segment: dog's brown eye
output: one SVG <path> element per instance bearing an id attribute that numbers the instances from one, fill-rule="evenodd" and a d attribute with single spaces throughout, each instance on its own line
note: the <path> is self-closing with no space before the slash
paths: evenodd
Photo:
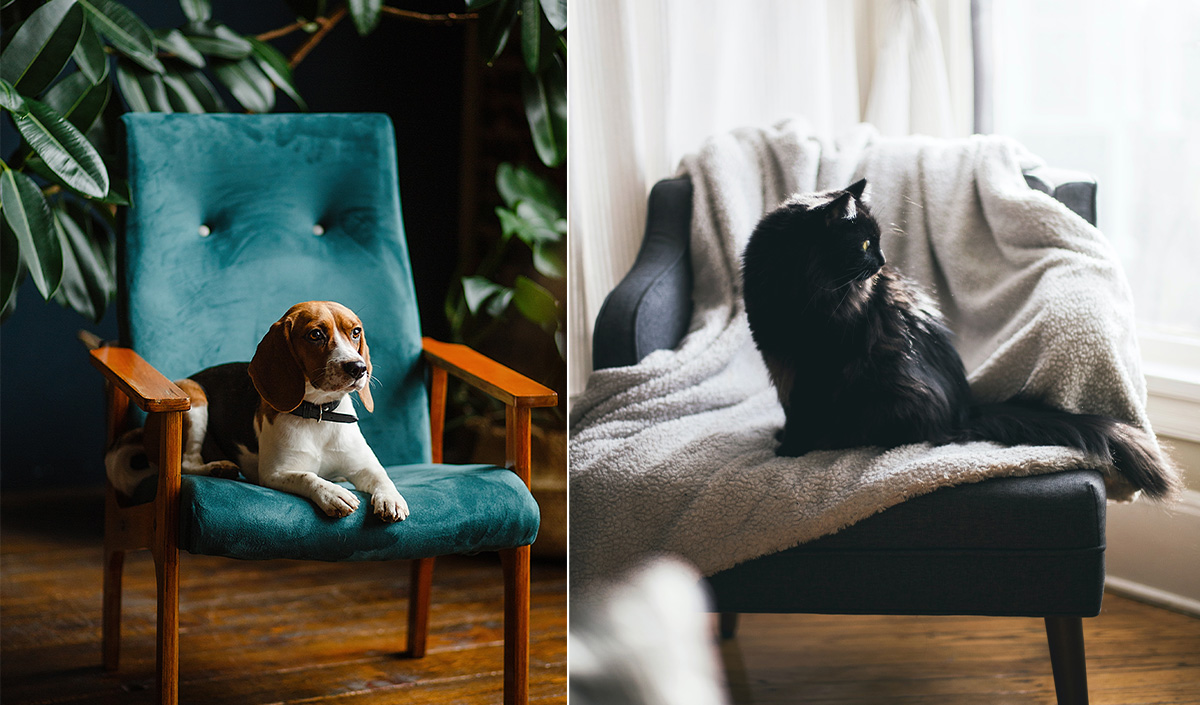
<path id="1" fill-rule="evenodd" d="M 315 342 L 319 342 L 324 339 L 325 335 L 320 329 L 314 329 L 309 332 L 307 337 L 311 340 Z"/>
<path id="2" fill-rule="evenodd" d="M 361 335 L 362 331 L 361 327 L 357 327 L 352 330 L 352 337 L 356 339 Z"/>

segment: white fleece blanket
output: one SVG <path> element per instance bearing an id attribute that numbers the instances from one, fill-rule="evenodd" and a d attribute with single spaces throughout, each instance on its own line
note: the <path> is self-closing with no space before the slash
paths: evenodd
<path id="1" fill-rule="evenodd" d="M 1004 400 L 1022 391 L 1035 393 L 1063 409 L 1112 415 L 1149 429 L 1129 288 L 1111 247 L 1096 229 L 1051 197 L 1027 187 L 1021 171 L 1040 163 L 1012 140 L 986 135 L 956 141 L 921 138 L 884 139 L 865 124 L 836 142 L 811 135 L 802 121 L 789 121 L 770 129 L 743 129 L 713 138 L 680 165 L 694 184 L 692 243 L 694 313 L 689 333 L 676 350 L 655 351 L 635 366 L 597 371 L 571 409 L 571 590 L 579 598 L 652 554 L 681 555 L 707 574 L 832 533 L 904 500 L 946 486 L 1000 476 L 1037 474 L 1097 464 L 1075 451 L 1058 447 L 1003 447 L 988 443 L 814 452 L 799 458 L 775 457 L 773 435 L 785 419 L 749 332 L 740 294 L 740 253 L 759 218 L 793 193 L 842 187 L 866 176 L 868 201 L 883 230 L 882 246 L 889 263 L 930 290 L 949 320 L 978 400 Z M 1110 497 L 1129 498 L 1131 487 L 1110 476 Z"/>

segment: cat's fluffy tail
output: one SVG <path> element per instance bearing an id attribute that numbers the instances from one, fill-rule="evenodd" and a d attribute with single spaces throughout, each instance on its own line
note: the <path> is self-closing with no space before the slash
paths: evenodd
<path id="1" fill-rule="evenodd" d="M 1133 487 L 1156 499 L 1167 499 L 1181 491 L 1180 472 L 1151 436 L 1138 427 L 1104 416 L 1063 412 L 1034 401 L 1012 401 L 1003 403 L 973 406 L 970 419 L 958 440 L 986 440 L 1008 445 L 1057 445 L 1073 447 L 1111 464 Z"/>

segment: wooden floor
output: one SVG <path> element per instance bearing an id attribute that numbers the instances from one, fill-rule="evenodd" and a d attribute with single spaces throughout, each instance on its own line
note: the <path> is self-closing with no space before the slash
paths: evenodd
<path id="1" fill-rule="evenodd" d="M 1029 704 L 1056 703 L 1042 619 L 977 617 L 898 617 L 819 615 L 742 615 L 737 638 L 723 643 L 722 652 L 734 704 L 823 703 L 842 705 L 920 704 L 924 705 Z M 1111 705 L 1200 703 L 1200 619 L 1153 607 L 1108 593 L 1099 617 L 1084 620 L 1090 702 L 1094 705 Z"/>
<path id="2" fill-rule="evenodd" d="M 180 567 L 181 703 L 263 703 L 294 702 L 347 705 L 363 703 L 497 703 L 502 700 L 503 594 L 501 570 L 495 554 L 439 559 L 435 569 L 428 649 L 424 659 L 412 660 L 396 656 L 405 646 L 408 563 L 246 562 L 182 554 Z M 48 497 L 6 493 L 0 510 L 0 700 L 5 705 L 28 703 L 152 703 L 154 684 L 155 599 L 153 565 L 147 552 L 132 553 L 126 559 L 121 669 L 117 674 L 106 674 L 100 666 L 102 496 L 97 492 Z M 535 703 L 566 703 L 566 571 L 562 563 L 535 562 L 532 566 L 530 700 Z"/>

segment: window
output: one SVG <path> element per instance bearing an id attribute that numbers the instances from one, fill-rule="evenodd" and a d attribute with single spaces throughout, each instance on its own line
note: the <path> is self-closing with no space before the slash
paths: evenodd
<path id="1" fill-rule="evenodd" d="M 1117 250 L 1129 275 L 1148 364 L 1163 345 L 1175 352 L 1174 360 L 1200 373 L 1200 3 L 1188 0 L 1006 0 L 991 4 L 994 77 L 994 132 L 1012 135 L 1054 166 L 1089 171 L 1098 180 L 1098 225 Z"/>

